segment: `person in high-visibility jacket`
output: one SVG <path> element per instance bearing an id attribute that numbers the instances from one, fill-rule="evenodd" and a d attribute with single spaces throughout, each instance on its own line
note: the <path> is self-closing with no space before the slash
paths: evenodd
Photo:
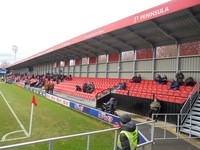
<path id="1" fill-rule="evenodd" d="M 131 119 L 130 115 L 128 114 L 124 114 L 120 116 L 120 122 L 121 130 L 118 136 L 117 149 L 118 150 L 136 150 L 137 144 L 139 143 L 139 139 L 138 130 L 136 129 L 136 125 Z"/>

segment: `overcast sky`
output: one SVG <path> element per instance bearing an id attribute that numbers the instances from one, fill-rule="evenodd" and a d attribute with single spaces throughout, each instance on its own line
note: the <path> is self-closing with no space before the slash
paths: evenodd
<path id="1" fill-rule="evenodd" d="M 19 61 L 32 55 L 40 52 L 61 43 L 80 35 L 105 25 L 132 15 L 134 14 L 161 4 L 171 0 L 138 0 L 140 1 L 132 0 L 0 0 L 0 62 L 5 61 L 12 63 L 14 62 L 14 53 L 12 49 L 13 45 L 17 46 L 18 50 L 16 54 L 16 61 Z"/>

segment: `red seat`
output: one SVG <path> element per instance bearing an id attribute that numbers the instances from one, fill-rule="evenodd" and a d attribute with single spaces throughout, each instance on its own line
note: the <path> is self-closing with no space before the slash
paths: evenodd
<path id="1" fill-rule="evenodd" d="M 180 96 L 183 97 L 188 97 L 189 96 L 187 92 L 185 91 L 180 91 Z"/>
<path id="2" fill-rule="evenodd" d="M 169 102 L 173 102 L 173 104 L 176 100 L 177 99 L 173 96 L 169 96 L 168 99 Z"/>
<path id="3" fill-rule="evenodd" d="M 174 96 L 180 96 L 180 92 L 181 91 L 178 90 L 174 91 Z"/>
<path id="4" fill-rule="evenodd" d="M 151 99 L 153 99 L 153 94 L 147 93 L 146 96 L 146 98 Z"/>
<path id="5" fill-rule="evenodd" d="M 169 96 L 173 96 L 174 94 L 174 90 L 168 90 L 168 94 Z"/>

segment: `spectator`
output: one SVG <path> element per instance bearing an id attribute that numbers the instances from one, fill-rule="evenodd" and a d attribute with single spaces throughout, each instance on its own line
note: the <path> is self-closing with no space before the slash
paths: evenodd
<path id="1" fill-rule="evenodd" d="M 87 83 L 85 82 L 83 85 L 83 89 L 82 87 L 84 93 L 85 92 L 86 92 L 88 87 Z"/>
<path id="2" fill-rule="evenodd" d="M 165 74 L 163 78 L 162 76 L 161 83 L 159 84 L 167 84 L 168 80 L 166 75 Z"/>
<path id="3" fill-rule="evenodd" d="M 135 84 L 137 77 L 134 73 L 134 75 L 130 81 L 130 82 L 134 82 Z"/>
<path id="4" fill-rule="evenodd" d="M 170 85 L 169 90 L 175 89 L 173 90 L 179 90 L 179 86 L 178 82 L 173 79 L 171 84 Z"/>
<path id="5" fill-rule="evenodd" d="M 45 92 L 45 93 L 49 93 L 49 82 L 46 81 L 44 86 Z"/>
<path id="6" fill-rule="evenodd" d="M 95 87 L 94 83 L 92 82 L 88 84 L 87 88 L 86 93 L 90 93 L 90 94 L 94 91 Z"/>
<path id="7" fill-rule="evenodd" d="M 179 70 L 177 74 L 176 73 L 176 78 L 179 85 L 179 86 L 183 84 L 183 81 L 184 77 L 183 73 Z"/>
<path id="8" fill-rule="evenodd" d="M 72 80 L 72 75 L 70 73 L 69 77 L 69 80 Z"/>
<path id="9" fill-rule="evenodd" d="M 49 83 L 49 93 L 52 94 L 53 94 L 54 84 L 52 81 Z"/>
<path id="10" fill-rule="evenodd" d="M 38 88 L 42 88 L 44 86 L 45 82 L 42 80 L 38 86 Z"/>
<path id="11" fill-rule="evenodd" d="M 140 83 L 142 79 L 141 75 L 140 73 L 136 79 L 136 83 Z"/>
<path id="12" fill-rule="evenodd" d="M 56 83 L 59 84 L 59 75 L 57 73 L 56 78 Z"/>
<path id="13" fill-rule="evenodd" d="M 62 83 L 65 77 L 64 75 L 61 75 L 61 78 L 60 79 Z"/>
<path id="14" fill-rule="evenodd" d="M 81 91 L 82 90 L 80 86 L 78 85 L 76 85 L 76 91 Z"/>
<path id="15" fill-rule="evenodd" d="M 126 90 L 127 85 L 126 82 L 122 82 L 122 84 L 120 86 L 120 90 Z"/>
<path id="16" fill-rule="evenodd" d="M 131 120 L 131 118 L 129 114 L 128 114 L 124 114 L 120 116 L 120 120 L 121 130 L 118 136 L 117 149 L 118 150 L 136 150 L 137 144 L 139 143 L 139 139 L 138 130 L 137 131 L 135 123 Z"/>
<path id="17" fill-rule="evenodd" d="M 194 86 L 195 84 L 194 79 L 191 77 L 189 77 L 185 80 L 186 86 Z"/>
<path id="18" fill-rule="evenodd" d="M 33 86 L 36 88 L 40 85 L 41 81 L 39 79 L 36 84 Z"/>
<path id="19" fill-rule="evenodd" d="M 100 110 L 105 111 L 109 113 L 114 114 L 115 111 L 117 107 L 117 100 L 113 97 L 111 97 L 109 101 L 105 103 L 103 103 L 102 108 L 102 109 Z"/>
<path id="20" fill-rule="evenodd" d="M 66 74 L 65 76 L 65 80 L 69 80 L 69 78 Z"/>
<path id="21" fill-rule="evenodd" d="M 112 105 L 115 99 L 114 97 L 111 97 L 109 101 L 105 103 L 103 103 L 103 105 L 108 106 Z"/>
<path id="22" fill-rule="evenodd" d="M 162 79 L 160 75 L 161 74 L 157 74 L 157 76 L 155 78 L 156 83 L 159 84 L 160 84 Z"/>
<path id="23" fill-rule="evenodd" d="M 150 117 L 146 120 L 149 121 L 150 121 L 152 117 L 152 114 L 155 113 L 159 113 L 161 107 L 160 102 L 159 103 L 157 99 L 154 95 L 154 100 L 153 101 L 150 105 L 150 111 L 148 113 L 148 117 Z M 156 122 L 158 118 L 158 116 L 154 116 L 156 117 L 152 119 L 155 119 Z"/>

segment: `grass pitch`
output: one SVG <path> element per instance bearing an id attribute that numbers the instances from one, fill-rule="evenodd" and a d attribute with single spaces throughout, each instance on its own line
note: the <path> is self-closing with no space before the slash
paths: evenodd
<path id="1" fill-rule="evenodd" d="M 38 106 L 34 108 L 33 121 L 31 138 L 16 140 L 0 142 L 0 146 L 26 142 L 30 141 L 62 136 L 75 134 L 93 131 L 105 129 L 112 127 L 107 124 L 83 114 L 51 101 L 41 96 L 11 84 L 0 83 L 0 90 L 3 95 L 10 106 L 27 131 L 29 130 L 30 116 L 32 96 L 35 95 L 37 100 Z M 19 123 L 18 123 L 8 107 L 2 96 L 0 94 L 0 140 L 4 135 L 17 130 L 21 130 Z M 90 136 L 90 150 L 108 150 L 113 149 L 114 132 L 106 132 L 98 134 Z M 87 141 L 87 136 L 60 140 L 54 142 L 54 149 L 61 150 L 65 149 L 73 150 L 77 150 L 86 149 Z M 42 143 L 23 147 L 15 148 L 13 149 L 28 150 L 41 150 L 48 149 L 48 143 Z M 6 138 L 12 139 L 20 137 L 25 136 L 23 132 L 19 133 L 16 133 L 9 136 Z"/>

